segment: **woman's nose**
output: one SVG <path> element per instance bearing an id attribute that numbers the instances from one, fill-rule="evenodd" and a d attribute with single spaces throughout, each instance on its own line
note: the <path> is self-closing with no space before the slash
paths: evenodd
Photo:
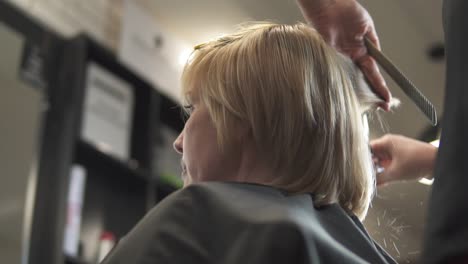
<path id="1" fill-rule="evenodd" d="M 183 152 L 183 135 L 184 131 L 182 131 L 176 139 L 173 144 L 173 147 L 176 152 L 180 154 L 184 153 Z"/>

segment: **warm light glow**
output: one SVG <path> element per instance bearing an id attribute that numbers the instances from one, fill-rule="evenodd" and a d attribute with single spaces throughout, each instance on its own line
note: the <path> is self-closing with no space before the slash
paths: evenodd
<path id="1" fill-rule="evenodd" d="M 434 179 L 421 178 L 419 181 L 419 183 L 421 183 L 425 185 L 432 185 L 434 180 Z"/>
<path id="2" fill-rule="evenodd" d="M 189 58 L 193 50 L 194 49 L 188 48 L 184 48 L 180 53 L 178 62 L 180 66 L 184 66 Z"/>

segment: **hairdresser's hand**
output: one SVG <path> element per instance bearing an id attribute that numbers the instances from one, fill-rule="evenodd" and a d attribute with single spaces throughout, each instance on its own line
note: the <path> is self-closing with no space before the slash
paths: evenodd
<path id="1" fill-rule="evenodd" d="M 371 141 L 371 147 L 373 154 L 373 158 L 375 165 L 382 167 L 384 171 L 377 174 L 377 185 L 382 185 L 388 183 L 397 181 L 414 180 L 424 177 L 432 178 L 431 177 L 437 153 L 437 148 L 428 143 L 423 142 L 402 136 L 388 134 L 378 139 Z"/>
<path id="2" fill-rule="evenodd" d="M 391 94 L 383 77 L 380 72 L 376 62 L 367 52 L 367 49 L 364 43 L 364 37 L 368 37 L 380 50 L 380 45 L 378 37 L 376 33 L 373 20 L 367 11 L 355 0 L 297 0 L 303 14 L 306 20 L 313 25 L 316 30 L 321 34 L 328 43 L 339 51 L 349 56 L 361 69 L 373 88 L 375 92 L 383 98 L 385 102 L 380 105 L 384 110 L 388 111 Z"/>

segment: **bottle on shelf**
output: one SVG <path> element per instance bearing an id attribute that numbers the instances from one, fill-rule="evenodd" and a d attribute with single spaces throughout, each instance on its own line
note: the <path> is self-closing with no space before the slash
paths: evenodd
<path id="1" fill-rule="evenodd" d="M 99 249 L 98 254 L 97 263 L 100 263 L 107 255 L 112 249 L 114 247 L 116 239 L 113 233 L 108 231 L 104 231 L 101 235 L 99 243 Z"/>

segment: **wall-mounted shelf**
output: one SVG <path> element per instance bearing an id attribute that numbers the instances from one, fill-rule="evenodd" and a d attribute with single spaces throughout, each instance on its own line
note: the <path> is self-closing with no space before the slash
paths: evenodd
<path id="1" fill-rule="evenodd" d="M 77 163 L 84 164 L 88 164 L 93 167 L 100 167 L 108 171 L 110 174 L 115 173 L 120 173 L 129 177 L 136 180 L 149 181 L 153 177 L 148 169 L 140 168 L 136 161 L 131 161 L 125 162 L 105 153 L 97 148 L 93 145 L 89 143 L 82 140 L 79 140 L 77 144 L 76 151 L 76 159 Z"/>
<path id="2" fill-rule="evenodd" d="M 64 256 L 65 260 L 65 264 L 92 264 L 83 260 L 84 259 L 70 257 L 68 256 Z"/>
<path id="3" fill-rule="evenodd" d="M 159 172 L 155 162 L 158 156 L 156 145 L 161 144 L 160 129 L 162 123 L 177 133 L 181 131 L 183 123 L 177 104 L 120 62 L 115 55 L 84 34 L 70 39 L 65 39 L 4 1 L 0 1 L 0 21 L 24 36 L 28 43 L 39 47 L 44 56 L 44 77 L 47 82 L 44 91 L 47 108 L 44 118 L 38 173 L 33 220 L 30 242 L 28 264 L 59 263 L 88 264 L 94 263 L 99 236 L 104 231 L 113 233 L 117 239 L 123 236 L 159 201 L 177 189 L 158 177 Z M 129 148 L 127 158 L 118 158 L 103 151 L 82 137 L 82 124 L 86 86 L 87 67 L 91 63 L 95 64 L 128 83 L 134 98 L 131 114 L 131 124 L 128 141 Z M 67 219 L 67 201 L 71 167 L 76 164 L 80 165 L 86 173 L 81 214 L 81 229 L 79 237 L 83 254 L 76 258 L 65 257 L 63 251 L 63 241 Z"/>

